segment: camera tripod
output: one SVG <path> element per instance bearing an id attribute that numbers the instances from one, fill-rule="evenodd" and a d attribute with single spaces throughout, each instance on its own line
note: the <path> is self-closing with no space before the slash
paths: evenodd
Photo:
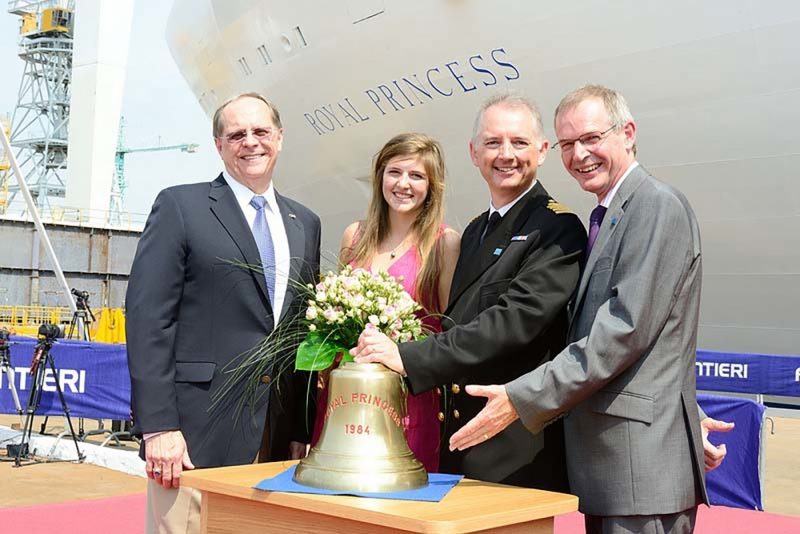
<path id="1" fill-rule="evenodd" d="M 11 392 L 17 414 L 22 414 L 22 409 L 16 388 L 14 378 L 14 371 L 11 365 L 10 359 L 9 334 L 7 330 L 0 330 L 0 375 L 5 375 L 7 380 L 8 386 Z"/>
<path id="2" fill-rule="evenodd" d="M 35 348 L 31 368 L 31 374 L 33 378 L 30 393 L 25 411 L 26 417 L 21 441 L 18 446 L 15 458 L 15 467 L 23 466 L 22 458 L 32 458 L 33 454 L 29 450 L 29 446 L 33 424 L 33 418 L 40 405 L 46 374 L 49 369 L 59 397 L 63 414 L 68 425 L 69 431 L 76 449 L 78 462 L 82 462 L 85 458 L 79 447 L 78 443 L 69 413 L 69 409 L 65 400 L 52 355 L 50 350 L 54 342 L 54 337 L 41 338 Z"/>
<path id="3" fill-rule="evenodd" d="M 67 339 L 74 339 L 74 336 L 80 338 L 85 341 L 91 341 L 91 338 L 89 330 L 89 322 L 94 321 L 94 317 L 87 304 L 85 309 L 79 309 L 74 312 L 69 326 L 67 332 Z"/>
<path id="4" fill-rule="evenodd" d="M 88 303 L 90 295 L 88 291 L 72 288 L 71 293 L 75 298 L 75 302 L 76 310 L 73 315 L 67 334 L 67 339 L 73 339 L 76 329 L 78 337 L 85 341 L 91 341 L 89 330 L 89 324 L 95 321 L 95 317 Z"/>

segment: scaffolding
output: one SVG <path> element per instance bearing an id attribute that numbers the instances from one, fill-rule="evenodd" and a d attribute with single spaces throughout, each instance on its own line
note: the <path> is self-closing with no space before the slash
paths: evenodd
<path id="1" fill-rule="evenodd" d="M 11 176 L 9 172 L 10 164 L 8 156 L 3 147 L 0 147 L 0 215 L 3 215 L 6 211 L 8 204 L 8 198 L 9 194 L 8 187 L 8 182 Z M 0 117 L 0 128 L 4 131 L 7 138 L 10 138 L 10 120 L 6 117 Z"/>
<path id="2" fill-rule="evenodd" d="M 40 212 L 47 214 L 52 210 L 50 198 L 63 198 L 65 194 L 73 46 L 74 0 L 11 0 L 8 5 L 8 12 L 21 17 L 19 51 L 19 56 L 25 63 L 17 100 L 11 123 L 11 144 L 16 150 L 16 157 L 25 180 Z M 4 212 L 20 190 L 16 181 L 9 183 L 7 177 L 2 184 L 6 193 L 3 208 Z"/>

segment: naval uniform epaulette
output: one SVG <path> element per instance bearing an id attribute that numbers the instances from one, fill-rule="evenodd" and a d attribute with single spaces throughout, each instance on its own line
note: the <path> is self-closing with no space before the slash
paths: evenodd
<path id="1" fill-rule="evenodd" d="M 574 214 L 574 211 L 563 205 L 551 198 L 548 201 L 546 207 L 556 214 Z"/>

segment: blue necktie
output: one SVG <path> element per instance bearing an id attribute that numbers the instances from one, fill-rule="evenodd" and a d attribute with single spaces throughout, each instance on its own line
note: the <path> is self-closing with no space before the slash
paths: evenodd
<path id="1" fill-rule="evenodd" d="M 607 210 L 607 208 L 601 205 L 597 205 L 592 211 L 590 215 L 590 221 L 588 238 L 586 252 L 587 257 L 588 257 L 597 238 L 602 221 Z"/>
<path id="2" fill-rule="evenodd" d="M 256 215 L 252 230 L 253 235 L 259 250 L 263 272 L 265 277 L 270 303 L 274 305 L 275 275 L 275 256 L 274 247 L 265 211 L 266 199 L 261 196 L 255 196 L 250 200 L 250 205 L 256 209 Z"/>

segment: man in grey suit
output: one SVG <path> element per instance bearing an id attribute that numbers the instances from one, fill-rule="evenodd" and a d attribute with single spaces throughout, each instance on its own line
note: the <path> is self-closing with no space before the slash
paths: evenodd
<path id="1" fill-rule="evenodd" d="M 281 322 L 297 317 L 304 305 L 294 286 L 314 282 L 318 275 L 320 252 L 320 219 L 308 209 L 276 192 L 271 178 L 282 146 L 283 132 L 277 109 L 261 95 L 246 92 L 225 102 L 214 116 L 214 139 L 225 169 L 214 181 L 166 188 L 158 195 L 137 248 L 126 297 L 128 354 L 135 430 L 144 436 L 142 451 L 148 477 L 147 532 L 198 532 L 200 511 L 198 492 L 178 487 L 183 469 L 252 463 L 258 455 L 261 461 L 303 457 L 310 427 L 303 418 L 309 404 L 303 397 L 309 378 L 276 369 L 260 377 L 261 396 L 238 411 L 243 385 L 238 383 L 223 402 L 211 410 L 214 394 L 226 386 L 230 375 L 224 371 L 241 354 L 255 346 Z M 241 265 L 262 265 L 263 273 Z"/>
<path id="2" fill-rule="evenodd" d="M 698 224 L 686 198 L 672 187 L 656 180 L 635 159 L 636 125 L 622 95 L 601 86 L 586 86 L 567 95 L 556 109 L 555 126 L 563 164 L 582 189 L 597 196 L 598 204 L 590 220 L 586 265 L 571 314 L 568 346 L 550 362 L 502 386 L 468 386 L 468 393 L 489 398 L 485 409 L 449 441 L 451 449 L 463 449 L 487 440 L 518 418 L 534 434 L 563 416 L 570 488 L 579 498 L 588 533 L 655 532 L 692 532 L 698 504 L 707 501 L 704 479 L 704 442 L 707 449 L 705 466 L 713 468 L 725 454 L 704 439 L 708 430 L 728 430 L 727 425 L 706 418 L 697 408 L 695 392 L 695 354 L 701 282 L 701 256 Z"/>

